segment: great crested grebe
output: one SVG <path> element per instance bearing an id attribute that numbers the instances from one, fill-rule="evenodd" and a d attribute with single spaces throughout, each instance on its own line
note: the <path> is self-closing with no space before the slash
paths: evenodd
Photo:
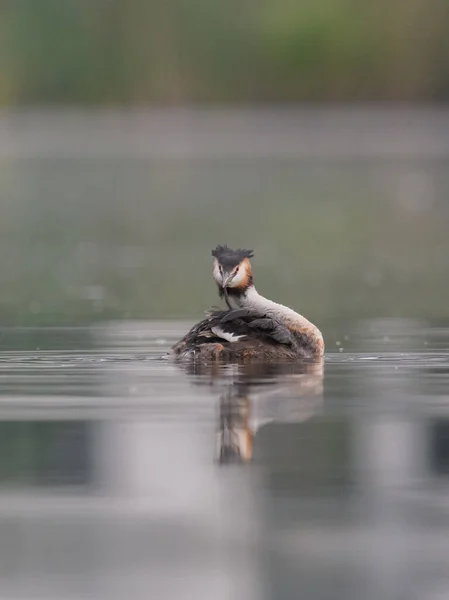
<path id="1" fill-rule="evenodd" d="M 194 360 L 206 360 L 245 361 L 253 359 L 268 360 L 286 359 L 290 360 L 322 358 L 324 351 L 323 337 L 319 329 L 304 317 L 287 307 L 269 300 L 258 293 L 254 285 L 250 260 L 253 256 L 253 251 L 242 249 L 232 250 L 225 245 L 216 247 L 211 253 L 214 258 L 213 276 L 218 288 L 220 297 L 225 299 L 229 310 L 209 312 L 204 320 L 197 324 L 178 342 L 171 349 L 171 354 L 176 357 Z"/>

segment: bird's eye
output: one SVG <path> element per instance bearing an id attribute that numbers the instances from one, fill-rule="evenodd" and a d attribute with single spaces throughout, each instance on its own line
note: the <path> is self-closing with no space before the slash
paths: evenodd
<path id="1" fill-rule="evenodd" d="M 237 274 L 239 270 L 239 267 L 237 267 L 234 272 L 234 274 Z"/>

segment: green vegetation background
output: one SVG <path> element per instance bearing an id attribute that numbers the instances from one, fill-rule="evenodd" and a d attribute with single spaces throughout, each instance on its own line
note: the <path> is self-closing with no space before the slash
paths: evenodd
<path id="1" fill-rule="evenodd" d="M 142 104 L 146 103 L 307 101 L 364 100 L 423 101 L 447 100 L 449 96 L 449 55 L 447 43 L 449 31 L 449 3 L 444 0 L 292 0 L 163 0 L 2 0 L 0 7 L 0 105 L 37 103 Z"/>

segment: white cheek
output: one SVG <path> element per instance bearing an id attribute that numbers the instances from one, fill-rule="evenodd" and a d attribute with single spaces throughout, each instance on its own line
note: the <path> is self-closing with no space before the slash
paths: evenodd
<path id="1" fill-rule="evenodd" d="M 214 265 L 213 272 L 213 276 L 217 284 L 221 285 L 222 281 L 222 276 L 220 272 L 218 263 L 215 260 Z"/>
<path id="2" fill-rule="evenodd" d="M 236 275 L 233 278 L 230 283 L 230 287 L 239 287 L 243 286 L 247 278 L 247 275 L 245 269 L 241 268 L 240 268 Z"/>

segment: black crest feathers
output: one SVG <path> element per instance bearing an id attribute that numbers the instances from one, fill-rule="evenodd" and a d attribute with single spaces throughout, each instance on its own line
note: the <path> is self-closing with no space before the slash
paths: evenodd
<path id="1" fill-rule="evenodd" d="M 254 254 L 252 250 L 242 249 L 237 249 L 235 250 L 231 249 L 226 245 L 223 246 L 219 245 L 212 251 L 212 255 L 217 259 L 219 263 L 225 267 L 232 268 L 237 265 L 241 262 L 246 258 L 252 258 Z"/>

